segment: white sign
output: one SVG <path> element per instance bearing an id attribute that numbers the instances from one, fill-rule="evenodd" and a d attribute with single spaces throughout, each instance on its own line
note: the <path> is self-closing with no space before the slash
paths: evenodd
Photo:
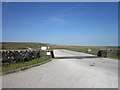
<path id="1" fill-rule="evenodd" d="M 51 53 L 49 52 L 47 52 L 47 55 L 51 55 Z"/>
<path id="2" fill-rule="evenodd" d="M 47 47 L 41 47 L 41 50 L 47 50 Z"/>
<path id="3" fill-rule="evenodd" d="M 89 48 L 88 51 L 89 52 L 93 51 Z"/>

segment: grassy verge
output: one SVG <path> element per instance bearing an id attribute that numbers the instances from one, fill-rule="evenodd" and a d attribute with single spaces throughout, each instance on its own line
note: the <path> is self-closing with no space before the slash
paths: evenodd
<path id="1" fill-rule="evenodd" d="M 17 69 L 21 68 L 32 65 L 42 63 L 40 62 L 48 61 L 52 58 L 50 57 L 42 57 L 40 58 L 34 59 L 29 61 L 18 63 L 12 64 L 5 66 L 2 67 L 2 71 L 4 72 Z"/>
<path id="2" fill-rule="evenodd" d="M 110 58 L 120 60 L 120 56 L 111 56 L 107 57 Z"/>

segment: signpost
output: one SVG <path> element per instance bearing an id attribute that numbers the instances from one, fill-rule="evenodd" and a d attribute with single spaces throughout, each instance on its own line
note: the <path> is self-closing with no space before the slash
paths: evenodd
<path id="1" fill-rule="evenodd" d="M 43 53 L 40 53 L 44 56 L 52 56 L 50 57 L 54 58 L 54 54 L 52 50 L 51 51 L 50 47 L 46 46 L 42 46 L 41 48 L 41 52 Z"/>
<path id="2" fill-rule="evenodd" d="M 89 47 L 88 52 L 89 53 L 92 51 Z"/>
<path id="3" fill-rule="evenodd" d="M 47 47 L 46 46 L 42 46 L 41 49 L 42 50 L 47 50 Z"/>
<path id="4" fill-rule="evenodd" d="M 49 52 L 47 52 L 47 55 L 51 55 L 51 53 Z"/>

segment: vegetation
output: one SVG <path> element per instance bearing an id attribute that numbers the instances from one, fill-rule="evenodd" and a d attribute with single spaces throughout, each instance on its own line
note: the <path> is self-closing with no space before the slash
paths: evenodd
<path id="1" fill-rule="evenodd" d="M 111 58 L 115 59 L 120 60 L 120 56 L 110 56 L 107 58 Z"/>
<path id="2" fill-rule="evenodd" d="M 14 50 L 27 49 L 29 47 L 35 49 L 41 48 L 39 47 L 41 46 L 46 46 L 48 44 L 40 43 L 31 43 L 27 42 L 29 43 L 23 42 L 3 42 L 2 45 L 2 49 L 7 50 Z"/>
<path id="3" fill-rule="evenodd" d="M 48 61 L 52 58 L 48 57 L 42 57 L 40 58 L 34 59 L 29 61 L 23 62 L 12 64 L 5 66 L 2 67 L 2 71 L 4 72 L 17 69 L 21 68 L 32 65 L 42 63 L 40 62 Z"/>

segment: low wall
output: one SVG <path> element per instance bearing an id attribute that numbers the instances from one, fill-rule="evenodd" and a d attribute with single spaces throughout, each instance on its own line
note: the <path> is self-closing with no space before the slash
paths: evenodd
<path id="1" fill-rule="evenodd" d="M 35 50 L 2 50 L 1 49 L 0 54 L 2 54 L 2 65 L 4 66 L 10 64 L 21 62 L 28 61 L 36 58 L 43 57 L 47 57 L 46 52 L 47 54 L 47 51 Z"/>
<path id="2" fill-rule="evenodd" d="M 101 49 L 103 50 L 99 50 L 97 56 L 102 57 L 117 56 L 120 56 L 120 50 L 116 49 Z"/>

